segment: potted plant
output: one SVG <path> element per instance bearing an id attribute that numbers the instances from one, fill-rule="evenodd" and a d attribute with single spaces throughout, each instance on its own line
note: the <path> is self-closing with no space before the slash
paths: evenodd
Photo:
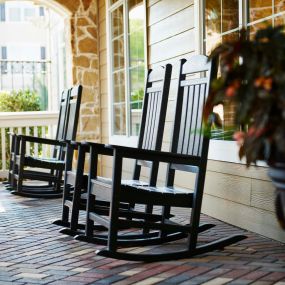
<path id="1" fill-rule="evenodd" d="M 220 61 L 220 75 L 212 84 L 212 90 L 207 100 L 205 110 L 205 119 L 208 120 L 211 116 L 211 111 L 214 106 L 221 103 L 234 104 L 235 108 L 235 123 L 237 131 L 233 134 L 240 147 L 239 152 L 240 158 L 245 157 L 247 166 L 260 160 L 266 161 L 269 166 L 269 175 L 277 188 L 276 203 L 276 213 L 282 227 L 285 229 L 285 41 L 284 28 L 280 26 L 275 28 L 269 27 L 258 31 L 252 40 L 248 39 L 246 31 L 242 30 L 238 41 L 221 44 L 213 50 L 209 58 L 219 57 Z"/>

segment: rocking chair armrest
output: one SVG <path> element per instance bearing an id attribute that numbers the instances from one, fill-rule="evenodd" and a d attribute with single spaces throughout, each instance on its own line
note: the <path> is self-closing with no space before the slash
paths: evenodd
<path id="1" fill-rule="evenodd" d="M 162 151 L 149 150 L 143 149 L 139 149 L 134 147 L 130 147 L 114 145 L 106 145 L 105 147 L 119 152 L 123 158 L 129 158 L 156 162 L 160 162 L 180 164 L 190 164 L 194 166 L 199 166 L 201 162 L 201 158 L 197 156 L 187 155 L 168 152 Z"/>
<path id="2" fill-rule="evenodd" d="M 78 149 L 78 145 L 81 143 L 72 140 L 64 139 L 60 139 L 59 142 L 63 143 L 65 146 L 73 149 Z"/>
<path id="3" fill-rule="evenodd" d="M 80 142 L 71 140 L 70 143 L 70 144 L 74 146 L 78 146 L 82 143 Z"/>
<path id="4" fill-rule="evenodd" d="M 67 143 L 63 142 L 57 140 L 45 138 L 29 136 L 25 135 L 17 135 L 22 141 L 26 141 L 31 142 L 45 144 L 52 145 L 65 146 L 66 144 Z"/>
<path id="5" fill-rule="evenodd" d="M 69 147 L 75 150 L 77 150 L 80 148 L 78 147 L 83 147 L 86 152 L 90 152 L 89 151 L 90 146 L 84 142 L 75 141 L 71 140 L 65 140 L 66 144 L 68 144 Z"/>
<path id="6" fill-rule="evenodd" d="M 97 154 L 112 156 L 113 154 L 113 150 L 111 148 L 107 147 L 106 148 L 106 144 L 99 143 L 86 141 L 84 141 L 80 143 L 84 146 L 88 146 L 89 147 Z"/>

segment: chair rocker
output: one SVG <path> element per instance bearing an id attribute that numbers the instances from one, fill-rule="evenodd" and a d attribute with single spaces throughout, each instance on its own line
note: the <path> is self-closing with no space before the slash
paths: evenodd
<path id="1" fill-rule="evenodd" d="M 40 198 L 57 198 L 62 197 L 62 175 L 65 166 L 66 144 L 71 140 L 75 139 L 77 128 L 82 90 L 82 86 L 79 85 L 72 88 L 68 91 L 64 91 L 62 98 L 56 138 L 55 140 L 51 139 L 33 137 L 22 135 L 17 135 L 14 159 L 14 180 L 17 181 L 17 189 L 11 193 L 22 196 Z M 49 158 L 35 157 L 26 155 L 26 142 L 30 142 L 50 145 L 54 146 L 53 157 Z M 49 182 L 49 186 L 24 186 L 23 183 L 24 179 Z M 49 173 L 40 171 L 37 169 L 45 169 L 50 170 Z M 31 168 L 31 170 L 25 169 L 27 167 Z M 32 168 L 38 168 L 35 170 Z"/>
<path id="2" fill-rule="evenodd" d="M 79 145 L 79 157 L 77 163 L 76 173 L 72 172 L 67 172 L 64 194 L 63 202 L 62 219 L 54 222 L 60 225 L 67 225 L 68 227 L 59 231 L 62 233 L 72 235 L 83 234 L 78 230 L 86 227 L 78 223 L 79 213 L 80 210 L 86 210 L 87 184 L 85 189 L 83 185 L 87 183 L 83 172 L 85 156 L 86 152 L 90 152 L 91 162 L 90 160 L 91 169 L 90 167 L 89 178 L 92 179 L 90 186 L 94 183 L 99 183 L 102 192 L 106 193 L 111 192 L 112 180 L 104 177 L 97 177 L 97 163 L 98 155 L 113 155 L 113 151 L 106 149 L 103 144 L 87 142 Z M 158 67 L 153 70 L 149 70 L 146 83 L 143 109 L 142 112 L 141 127 L 138 142 L 138 148 L 143 148 L 157 150 L 161 150 L 163 132 L 166 113 L 172 67 L 169 63 L 164 67 Z M 136 161 L 134 167 L 133 180 L 123 180 L 124 184 L 131 185 L 135 184 L 140 185 L 155 185 L 157 177 L 158 168 L 158 164 L 144 161 Z M 108 215 L 109 211 L 109 202 L 97 199 L 93 206 L 95 211 L 103 215 Z M 149 168 L 149 182 L 144 182 L 140 180 L 141 166 Z M 92 237 L 84 235 L 75 237 L 81 240 L 88 241 L 92 241 Z M 102 230 L 106 228 L 101 226 L 92 225 L 92 231 Z M 74 189 L 71 197 L 68 193 L 69 189 L 68 184 Z M 126 204 L 119 205 L 127 211 L 130 205 Z M 71 212 L 70 223 L 68 221 L 69 210 Z M 147 211 L 151 211 L 151 207 L 149 204 Z M 88 231 L 91 229 L 88 226 Z"/>
<path id="3" fill-rule="evenodd" d="M 135 149 L 117 146 L 108 146 L 114 151 L 112 194 L 109 217 L 102 217 L 88 208 L 87 216 L 92 218 L 100 224 L 108 228 L 108 241 L 107 248 L 97 251 L 97 255 L 119 259 L 149 262 L 185 258 L 213 250 L 221 248 L 246 238 L 244 235 L 231 236 L 202 245 L 198 245 L 198 234 L 212 227 L 212 224 L 199 225 L 206 170 L 209 139 L 202 134 L 202 114 L 205 101 L 209 91 L 210 80 L 216 76 L 217 70 L 217 65 L 216 61 L 209 62 L 207 57 L 200 55 L 192 57 L 189 61 L 181 60 L 178 91 L 173 129 L 171 151 L 167 152 L 151 151 L 143 149 Z M 165 187 L 147 186 L 126 186 L 121 184 L 122 168 L 122 162 L 123 158 L 143 159 L 157 163 L 161 162 L 168 163 Z M 159 236 L 144 238 L 140 245 L 161 244 L 187 236 L 186 248 L 178 251 L 158 253 L 135 253 L 120 251 L 120 247 L 128 247 L 136 245 L 135 241 L 129 242 L 118 235 L 120 228 L 126 226 L 139 229 L 147 228 L 159 232 Z M 142 218 L 135 212 L 132 219 L 122 218 L 120 203 L 148 204 L 150 200 L 154 206 L 162 206 L 162 219 L 158 221 L 153 221 Z M 178 189 L 174 185 L 175 171 L 183 171 L 195 174 L 195 186 L 193 192 L 186 189 Z M 182 224 L 171 220 L 171 207 L 191 208 L 190 224 Z M 96 195 L 96 190 L 91 187 L 92 193 Z M 132 217 L 131 208 L 128 213 Z"/>

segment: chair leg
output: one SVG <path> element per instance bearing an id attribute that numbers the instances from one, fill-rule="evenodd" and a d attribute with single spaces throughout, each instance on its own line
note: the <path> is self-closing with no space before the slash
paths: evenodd
<path id="1" fill-rule="evenodd" d="M 19 165 L 16 164 L 17 155 L 19 155 L 20 144 L 20 140 L 15 135 L 14 140 L 14 145 L 13 162 L 12 168 L 11 185 L 13 189 L 16 189 L 17 187 L 17 181 L 15 177 L 15 174 L 18 174 L 19 170 Z"/>
<path id="2" fill-rule="evenodd" d="M 21 166 L 18 166 L 18 175 L 17 188 L 17 192 L 20 193 L 22 192 L 23 180 L 23 174 L 24 168 L 23 170 L 23 165 L 19 165 Z"/>
<path id="3" fill-rule="evenodd" d="M 8 183 L 11 187 L 12 183 L 12 182 L 13 177 L 12 179 L 13 174 L 12 176 L 13 172 L 12 174 L 13 168 L 13 163 L 14 165 L 13 157 L 12 159 L 13 154 L 14 153 L 10 152 L 10 157 L 11 155 L 9 162 L 9 167 L 8 180 L 7 185 Z"/>
<path id="4" fill-rule="evenodd" d="M 11 158 L 10 156 L 9 166 L 8 181 L 3 183 L 4 184 L 5 184 L 7 190 L 12 190 L 15 185 L 14 178 L 14 161 L 12 156 L 15 155 L 11 152 L 10 154 Z"/>
<path id="5" fill-rule="evenodd" d="M 67 200 L 67 197 L 65 197 L 63 198 L 62 213 L 62 222 L 64 223 L 68 223 L 69 217 L 69 207 L 65 205 L 65 201 Z M 67 190 L 63 192 L 69 192 L 70 189 L 65 189 Z M 67 187 L 70 188 L 69 184 Z M 64 194 L 67 196 L 67 193 Z"/>
<path id="6" fill-rule="evenodd" d="M 13 159 L 14 159 L 13 155 L 14 157 L 15 145 L 15 141 L 16 137 L 17 136 L 13 135 L 11 136 L 10 137 L 11 141 L 10 156 L 9 165 L 8 182 L 6 184 L 12 185 L 12 173 L 14 161 Z"/>
<path id="7" fill-rule="evenodd" d="M 164 206 L 162 210 L 162 222 L 165 222 L 165 220 L 170 218 L 171 207 L 169 206 Z M 160 237 L 162 238 L 168 235 L 167 234 L 167 233 L 163 231 L 160 231 Z"/>
<path id="8" fill-rule="evenodd" d="M 117 246 L 118 246 L 117 242 L 119 225 L 118 226 L 120 198 L 120 197 L 122 170 L 122 157 L 120 153 L 120 151 L 116 150 L 114 154 L 113 167 L 113 174 L 112 183 L 113 181 L 112 190 L 112 198 L 110 208 L 110 223 L 108 239 L 108 249 L 113 252 L 117 250 Z"/>
<path id="9" fill-rule="evenodd" d="M 69 207 L 65 205 L 65 201 L 67 201 L 67 197 L 69 196 L 70 189 L 70 185 L 64 185 L 63 195 L 62 204 L 62 214 L 61 219 L 60 219 L 53 221 L 53 224 L 60 226 L 68 227 L 70 226 L 69 219 Z"/>
<path id="10" fill-rule="evenodd" d="M 151 214 L 153 211 L 153 205 L 149 204 L 147 206 L 146 204 L 145 211 L 147 214 Z M 143 230 L 143 234 L 146 234 L 150 232 L 150 229 L 145 227 Z"/>
<path id="11" fill-rule="evenodd" d="M 79 145 L 78 150 L 78 158 L 76 170 L 75 182 L 72 200 L 72 203 L 70 211 L 70 224 L 69 228 L 65 228 L 59 231 L 62 233 L 74 236 L 78 234 L 79 223 L 78 222 L 79 218 L 79 214 L 81 203 L 81 193 L 83 182 L 84 167 L 85 161 L 85 148 Z"/>
<path id="12" fill-rule="evenodd" d="M 21 147 L 21 151 L 19 165 L 17 166 L 18 168 L 18 179 L 17 188 L 17 192 L 20 193 L 22 192 L 23 179 L 24 167 L 25 156 L 26 144 L 25 140 L 22 140 Z M 16 156 L 15 158 L 15 165 L 16 163 Z"/>

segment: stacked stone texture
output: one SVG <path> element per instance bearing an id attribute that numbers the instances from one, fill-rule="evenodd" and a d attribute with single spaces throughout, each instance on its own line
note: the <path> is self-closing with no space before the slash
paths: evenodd
<path id="1" fill-rule="evenodd" d="M 99 81 L 99 65 L 98 44 L 97 9 L 97 0 L 55 0 L 60 4 L 67 8 L 72 13 L 70 25 L 71 25 L 71 43 L 73 63 L 73 84 L 83 84 L 83 94 L 80 115 L 79 125 L 77 137 L 78 140 L 85 140 L 100 141 L 100 104 Z"/>

